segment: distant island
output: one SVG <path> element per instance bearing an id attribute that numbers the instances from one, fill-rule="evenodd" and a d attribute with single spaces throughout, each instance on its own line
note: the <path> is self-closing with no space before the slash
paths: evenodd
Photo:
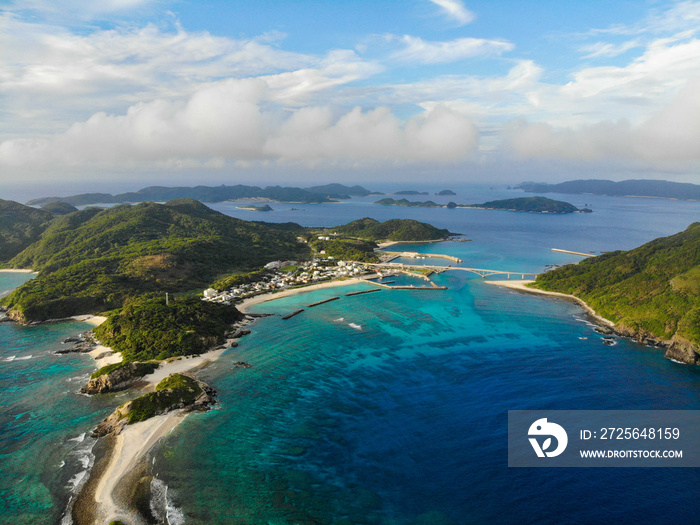
<path id="1" fill-rule="evenodd" d="M 273 208 L 266 204 L 267 205 L 257 206 L 254 205 L 238 206 L 235 208 L 240 209 L 252 211 L 264 212 L 273 211 Z"/>
<path id="2" fill-rule="evenodd" d="M 657 180 L 627 180 L 619 182 L 591 179 L 593 180 L 574 180 L 556 184 L 525 182 L 513 188 L 532 193 L 589 194 L 593 195 L 626 196 L 665 198 L 685 200 L 700 200 L 700 185 Z"/>
<path id="3" fill-rule="evenodd" d="M 567 202 L 550 199 L 543 197 L 527 197 L 520 198 L 490 201 L 480 204 L 469 205 L 464 207 L 479 208 L 520 212 L 539 213 L 565 214 L 572 213 L 589 213 L 592 211 L 587 208 L 580 209 L 573 205 Z"/>
<path id="4" fill-rule="evenodd" d="M 60 202 L 74 206 L 82 206 L 96 204 L 111 204 L 149 202 L 165 202 L 175 199 L 190 198 L 201 202 L 212 203 L 234 200 L 259 198 L 280 202 L 316 203 L 332 202 L 333 198 L 347 198 L 351 195 L 368 195 L 372 193 L 359 186 L 348 187 L 340 184 L 332 184 L 305 189 L 294 187 L 269 186 L 264 188 L 253 186 L 240 185 L 230 186 L 223 185 L 219 186 L 175 187 L 151 186 L 135 192 L 131 192 L 114 195 L 103 193 L 88 193 L 64 197 L 47 197 L 31 200 L 26 203 L 31 206 L 41 206 L 56 202 Z"/>
<path id="5" fill-rule="evenodd" d="M 375 204 L 383 205 L 388 206 L 395 206 L 418 207 L 443 207 L 443 205 L 438 204 L 432 201 L 418 202 L 411 202 L 406 199 L 402 199 L 396 200 L 392 198 L 385 198 L 375 202 Z"/>
<path id="6" fill-rule="evenodd" d="M 467 205 L 450 202 L 446 205 L 438 204 L 432 201 L 418 202 L 412 202 L 405 199 L 398 200 L 387 198 L 376 201 L 375 204 L 390 206 L 421 207 L 440 207 L 452 209 L 457 208 L 473 208 L 499 210 L 534 213 L 550 213 L 555 214 L 578 213 L 590 213 L 592 210 L 585 208 L 580 209 L 567 202 L 554 200 L 543 197 L 525 197 L 521 198 L 491 201 L 479 204 L 471 204 Z"/>
<path id="7" fill-rule="evenodd" d="M 451 190 L 447 189 L 436 193 L 436 195 L 441 196 L 454 196 L 457 194 Z"/>
<path id="8" fill-rule="evenodd" d="M 364 188 L 364 187 L 357 185 L 350 187 L 337 183 L 332 183 L 330 184 L 322 185 L 305 188 L 306 191 L 317 194 L 323 195 L 331 199 L 347 199 L 354 196 L 364 197 L 369 195 L 378 194 L 377 192 L 373 192 Z"/>
<path id="9" fill-rule="evenodd" d="M 397 191 L 393 193 L 396 195 L 414 195 L 412 196 L 419 195 L 427 195 L 430 193 L 426 192 L 421 192 L 414 190 L 404 190 L 400 191 Z"/>
<path id="10" fill-rule="evenodd" d="M 569 265 L 538 275 L 533 287 L 543 290 L 571 294 L 583 300 L 599 314 L 614 323 L 617 332 L 646 344 L 656 344 L 666 347 L 666 357 L 688 364 L 700 364 L 700 251 L 700 223 L 694 223 L 681 233 L 654 240 L 634 250 L 611 252 L 595 258 L 586 259 L 575 265 Z"/>

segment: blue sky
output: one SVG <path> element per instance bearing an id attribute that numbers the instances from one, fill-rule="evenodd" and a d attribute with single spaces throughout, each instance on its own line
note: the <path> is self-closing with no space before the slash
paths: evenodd
<path id="1" fill-rule="evenodd" d="M 546 1 L 480 0 L 328 1 L 52 0 L 0 1 L 0 139 L 0 168 L 6 180 L 160 182 L 169 180 L 287 182 L 341 178 L 354 181 L 423 179 L 429 173 L 451 182 L 566 180 L 574 177 L 667 179 L 700 182 L 700 1 Z"/>

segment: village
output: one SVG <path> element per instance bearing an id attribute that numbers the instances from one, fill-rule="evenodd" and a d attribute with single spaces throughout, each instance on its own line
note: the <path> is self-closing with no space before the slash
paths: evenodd
<path id="1" fill-rule="evenodd" d="M 259 281 L 240 285 L 228 290 L 221 291 L 211 288 L 204 290 L 202 300 L 227 304 L 231 304 L 251 296 L 263 293 L 268 293 L 290 288 L 305 286 L 312 284 L 341 278 L 358 277 L 371 273 L 377 273 L 377 269 L 362 263 L 351 261 L 335 261 L 333 257 L 329 257 L 322 259 L 314 259 L 308 262 L 284 261 L 275 261 L 268 263 L 264 268 L 270 272 Z"/>

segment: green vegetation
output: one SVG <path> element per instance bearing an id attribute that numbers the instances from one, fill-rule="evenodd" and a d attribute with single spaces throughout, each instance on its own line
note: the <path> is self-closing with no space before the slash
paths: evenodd
<path id="1" fill-rule="evenodd" d="M 136 423 L 166 412 L 179 405 L 190 405 L 204 392 L 195 379 L 181 374 L 172 374 L 156 385 L 156 390 L 131 401 L 131 408 L 125 415 L 128 424 Z"/>
<path id="2" fill-rule="evenodd" d="M 14 202 L 0 199 L 0 264 L 7 262 L 27 247 L 37 240 L 53 217 L 48 211 L 40 210 Z"/>
<path id="3" fill-rule="evenodd" d="M 375 241 L 380 240 L 403 241 L 422 241 L 443 239 L 451 234 L 447 229 L 439 229 L 429 224 L 409 219 L 395 219 L 386 221 L 382 223 L 370 218 L 364 218 L 352 222 L 346 225 L 334 228 L 333 230 L 344 235 Z"/>
<path id="4" fill-rule="evenodd" d="M 571 204 L 566 202 L 554 200 L 543 197 L 525 197 L 519 198 L 491 201 L 480 204 L 470 205 L 466 207 L 474 207 L 492 209 L 537 213 L 572 213 L 586 210 L 580 210 Z"/>
<path id="5" fill-rule="evenodd" d="M 39 276 L 16 290 L 1 302 L 12 310 L 15 318 L 27 320 L 42 320 L 120 308 L 129 299 L 146 295 L 181 292 L 204 287 L 222 273 L 258 268 L 271 260 L 284 259 L 305 259 L 310 251 L 306 244 L 298 242 L 295 233 L 225 216 L 194 200 L 174 200 L 164 205 L 152 203 L 117 206 L 107 210 L 87 209 L 58 217 L 52 221 L 38 240 L 11 260 L 9 264 L 14 267 L 40 270 Z"/>
<path id="6" fill-rule="evenodd" d="M 339 239 L 323 240 L 315 239 L 310 242 L 310 245 L 319 252 L 325 251 L 326 256 L 331 256 L 339 260 L 350 260 L 364 262 L 376 262 L 378 259 L 374 252 L 377 247 L 376 242 L 357 239 Z"/>
<path id="7" fill-rule="evenodd" d="M 64 215 L 78 211 L 77 208 L 67 203 L 59 201 L 55 201 L 47 204 L 41 207 L 42 210 L 51 213 L 55 215 Z"/>
<path id="8" fill-rule="evenodd" d="M 219 278 L 210 286 L 219 291 L 227 290 L 242 285 L 260 281 L 264 277 L 272 274 L 272 271 L 264 269 L 243 273 L 238 273 Z"/>
<path id="9" fill-rule="evenodd" d="M 133 363 L 136 365 L 136 369 L 133 373 L 134 376 L 144 376 L 153 373 L 158 368 L 160 363 L 156 362 L 145 362 L 143 363 Z M 91 379 L 110 373 L 123 368 L 128 365 L 123 361 L 118 363 L 107 365 L 99 369 L 90 376 Z"/>
<path id="10" fill-rule="evenodd" d="M 676 335 L 700 345 L 700 227 L 700 223 L 694 223 L 683 232 L 653 241 L 633 250 L 613 252 L 594 258 L 586 259 L 575 265 L 568 265 L 538 276 L 535 286 L 545 290 L 569 293 L 581 298 L 600 314 L 633 333 L 647 332 L 662 340 L 669 340 Z"/>
<path id="11" fill-rule="evenodd" d="M 96 336 L 105 344 L 122 353 L 124 362 L 137 361 L 160 360 L 175 356 L 199 354 L 214 346 L 224 342 L 226 333 L 234 322 L 242 316 L 234 307 L 202 301 L 195 297 L 172 300 L 167 306 L 164 299 L 137 300 L 128 304 L 118 312 L 110 315 L 104 323 L 94 329 Z"/>

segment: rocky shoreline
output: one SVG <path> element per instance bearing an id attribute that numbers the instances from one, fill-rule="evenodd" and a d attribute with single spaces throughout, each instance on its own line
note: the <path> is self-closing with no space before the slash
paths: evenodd
<path id="1" fill-rule="evenodd" d="M 133 416 L 145 399 L 153 407 L 153 415 L 147 414 L 147 419 L 168 413 L 177 410 L 183 410 L 187 413 L 195 411 L 206 411 L 216 403 L 216 391 L 210 386 L 189 373 L 170 374 L 161 384 L 167 381 L 184 378 L 191 380 L 186 385 L 182 386 L 160 389 L 130 401 L 120 406 L 92 431 L 92 437 L 101 437 L 111 435 L 118 436 L 132 420 Z"/>
<path id="2" fill-rule="evenodd" d="M 635 330 L 623 324 L 617 324 L 599 315 L 583 300 L 573 295 L 556 292 L 551 292 L 526 286 L 533 281 L 485 281 L 488 283 L 502 286 L 525 292 L 558 297 L 572 301 L 580 305 L 590 316 L 593 321 L 607 333 L 630 339 L 641 344 L 665 349 L 664 357 L 682 364 L 695 365 L 700 365 L 700 346 L 675 334 L 671 340 L 663 340 L 644 330 Z"/>

